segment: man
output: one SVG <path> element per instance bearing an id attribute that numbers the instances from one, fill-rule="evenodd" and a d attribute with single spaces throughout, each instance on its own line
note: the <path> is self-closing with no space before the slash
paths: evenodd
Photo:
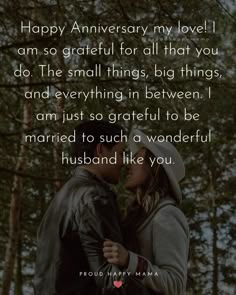
<path id="1" fill-rule="evenodd" d="M 116 294 L 125 290 L 116 288 L 113 284 L 114 278 L 111 274 L 121 271 L 115 266 L 107 263 L 103 255 L 103 242 L 107 239 L 122 243 L 122 235 L 120 229 L 119 216 L 115 193 L 111 190 L 107 183 L 114 184 L 118 183 L 121 169 L 123 164 L 122 159 L 124 144 L 117 141 L 123 129 L 117 125 L 102 121 L 93 121 L 83 123 L 75 129 L 76 139 L 74 146 L 75 156 L 79 158 L 86 157 L 101 159 L 117 158 L 115 164 L 84 164 L 76 168 L 73 177 L 65 184 L 52 201 L 43 219 L 38 232 L 38 245 L 34 285 L 35 295 L 75 295 Z M 101 139 L 104 135 L 116 138 L 115 142 L 103 143 Z M 93 142 L 87 142 L 84 138 L 89 135 L 93 137 Z"/>

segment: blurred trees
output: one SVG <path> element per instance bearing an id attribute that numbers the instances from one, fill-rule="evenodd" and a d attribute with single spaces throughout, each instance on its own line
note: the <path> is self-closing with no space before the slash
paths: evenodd
<path id="1" fill-rule="evenodd" d="M 69 152 L 69 145 L 43 143 L 25 144 L 23 134 L 53 134 L 57 132 L 69 134 L 78 122 L 69 122 L 62 124 L 61 118 L 63 111 L 72 113 L 83 110 L 86 115 L 92 112 L 101 112 L 105 114 L 112 112 L 143 111 L 147 106 L 154 112 L 159 107 L 164 111 L 168 109 L 180 112 L 184 107 L 200 113 L 202 119 L 198 122 L 153 122 L 119 122 L 129 129 L 134 125 L 154 134 L 176 134 L 179 129 L 191 135 L 198 128 L 204 133 L 209 129 L 213 130 L 213 142 L 206 144 L 178 144 L 187 166 L 187 175 L 182 185 L 185 197 L 183 208 L 189 220 L 192 238 L 191 247 L 191 269 L 194 278 L 193 287 L 188 294 L 232 294 L 236 284 L 235 263 L 235 211 L 236 207 L 235 194 L 236 158 L 235 133 L 234 128 L 236 119 L 235 84 L 235 1 L 224 1 L 166 1 L 76 1 L 7 1 L 0 0 L 0 59 L 1 63 L 0 82 L 0 174 L 1 205 L 0 224 L 0 272 L 2 295 L 9 294 L 9 282 L 15 294 L 32 294 L 31 281 L 33 276 L 36 244 L 36 230 L 51 198 L 71 173 L 71 168 L 60 165 L 60 156 L 61 150 Z M 170 56 L 119 56 L 118 51 L 115 56 L 89 56 L 65 58 L 60 54 L 48 57 L 41 54 L 34 56 L 18 56 L 17 47 L 36 47 L 40 50 L 45 47 L 55 47 L 60 51 L 64 47 L 77 47 L 87 44 L 97 45 L 101 42 L 108 46 L 113 42 L 117 45 L 123 40 L 127 46 L 143 48 L 150 45 L 153 40 L 158 41 L 162 49 L 166 43 L 163 35 L 151 36 L 130 35 L 120 34 L 80 35 L 76 38 L 69 34 L 63 36 L 43 37 L 19 33 L 20 21 L 31 21 L 38 25 L 55 25 L 72 24 L 75 20 L 82 25 L 176 25 L 179 18 L 185 25 L 196 25 L 207 19 L 217 21 L 217 34 L 194 39 L 187 36 L 182 40 L 173 41 L 177 45 L 189 44 L 192 48 L 196 46 L 219 47 L 220 51 L 219 57 L 205 56 L 197 59 L 191 55 L 182 57 Z M 145 69 L 149 74 L 155 66 L 176 69 L 187 63 L 192 66 L 207 68 L 219 68 L 224 76 L 221 80 L 206 80 L 198 78 L 182 79 L 178 77 L 173 80 L 152 77 L 136 80 L 129 78 L 108 78 L 104 75 L 100 78 L 55 78 L 41 77 L 37 65 L 49 63 L 55 69 L 93 68 L 98 63 L 102 64 L 103 72 L 112 63 L 130 69 Z M 108 90 L 120 90 L 127 95 L 130 88 L 141 92 L 145 85 L 155 90 L 165 89 L 178 90 L 206 90 L 208 86 L 212 86 L 212 99 L 199 101 L 144 100 L 141 96 L 139 100 L 117 102 L 113 100 L 96 101 L 90 100 L 85 104 L 82 100 L 74 100 L 54 99 L 53 94 L 56 90 L 89 90 L 97 85 Z M 43 91 L 50 84 L 50 99 L 30 101 L 24 98 L 24 92 L 28 89 Z M 32 71 L 33 77 L 16 79 L 12 74 L 19 64 Z M 34 115 L 38 112 L 56 112 L 58 121 L 37 121 Z M 122 207 L 126 193 L 121 183 L 118 188 Z"/>

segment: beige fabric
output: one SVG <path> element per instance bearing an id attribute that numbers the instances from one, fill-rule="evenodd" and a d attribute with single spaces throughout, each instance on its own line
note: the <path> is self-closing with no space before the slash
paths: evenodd
<path id="1" fill-rule="evenodd" d="M 141 294 L 145 295 L 150 294 L 155 294 L 155 292 L 161 292 L 166 295 L 181 295 L 185 294 L 187 278 L 187 265 L 189 245 L 189 230 L 187 221 L 181 210 L 171 204 L 171 200 L 164 200 L 160 205 L 161 208 L 156 210 L 148 219 L 145 223 L 141 225 L 138 231 L 138 241 L 140 249 L 140 255 L 144 257 L 147 260 L 148 264 L 147 274 L 151 273 L 154 275 L 147 275 L 142 281 L 142 285 L 146 287 Z M 130 259 L 128 269 L 132 274 L 135 274 L 138 263 L 138 255 L 130 251 Z M 148 289 L 154 290 L 154 293 L 149 293 Z"/>

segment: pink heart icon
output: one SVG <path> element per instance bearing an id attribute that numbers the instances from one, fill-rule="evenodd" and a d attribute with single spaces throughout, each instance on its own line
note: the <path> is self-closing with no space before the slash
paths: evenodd
<path id="1" fill-rule="evenodd" d="M 120 288 L 122 286 L 123 282 L 121 281 L 113 281 L 113 285 L 117 288 Z"/>

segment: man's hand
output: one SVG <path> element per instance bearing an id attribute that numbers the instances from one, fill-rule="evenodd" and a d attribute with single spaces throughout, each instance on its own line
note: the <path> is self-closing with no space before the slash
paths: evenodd
<path id="1" fill-rule="evenodd" d="M 106 240 L 103 244 L 103 250 L 104 256 L 107 260 L 108 263 L 117 265 L 125 268 L 128 266 L 129 258 L 129 253 L 121 244 L 114 242 L 110 240 Z"/>

